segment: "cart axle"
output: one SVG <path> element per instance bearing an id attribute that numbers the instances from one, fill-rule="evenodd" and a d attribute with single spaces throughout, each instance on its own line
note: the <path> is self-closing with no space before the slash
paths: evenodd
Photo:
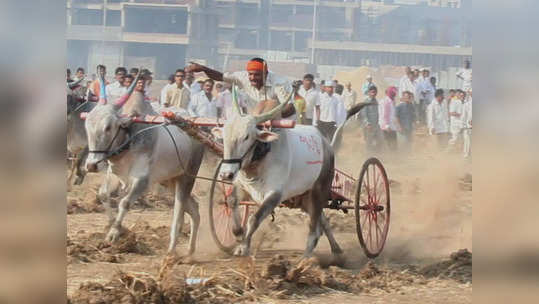
<path id="1" fill-rule="evenodd" d="M 376 205 L 374 208 L 370 205 L 361 205 L 359 208 L 359 209 L 367 211 L 373 210 L 377 212 L 381 212 L 384 211 L 384 206 L 380 205 Z"/>

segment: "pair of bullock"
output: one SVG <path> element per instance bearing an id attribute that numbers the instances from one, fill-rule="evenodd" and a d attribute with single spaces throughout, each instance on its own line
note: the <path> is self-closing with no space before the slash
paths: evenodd
<path id="1" fill-rule="evenodd" d="M 109 163 L 106 180 L 100 190 L 100 198 L 105 206 L 110 219 L 110 229 L 106 237 L 108 241 L 116 241 L 120 236 L 121 224 L 131 202 L 135 200 L 154 182 L 174 186 L 175 198 L 168 253 L 174 252 L 178 234 L 182 226 L 185 211 L 190 215 L 191 229 L 188 255 L 194 254 L 200 219 L 198 204 L 191 195 L 195 179 L 202 161 L 203 146 L 176 126 L 166 125 L 149 126 L 132 123 L 132 115 L 156 114 L 144 101 L 143 92 L 132 91 L 138 80 L 133 82 L 127 93 L 113 104 L 106 101 L 103 73 L 99 73 L 101 85 L 100 100 L 87 116 L 85 124 L 88 139 L 89 155 L 86 161 L 88 171 L 96 171 L 98 163 L 105 161 Z M 241 229 L 237 200 L 232 200 L 234 231 L 239 243 L 233 254 L 243 256 L 248 255 L 252 236 L 262 222 L 280 203 L 293 197 L 301 196 L 301 208 L 310 216 L 309 233 L 304 256 L 310 256 L 323 231 L 328 238 L 333 254 L 342 254 L 341 249 L 333 236 L 328 221 L 322 211 L 330 196 L 334 165 L 333 148 L 316 127 L 299 125 L 291 129 L 278 129 L 270 131 L 258 128 L 259 124 L 278 116 L 291 97 L 270 111 L 257 116 L 242 114 L 234 90 L 233 99 L 234 106 L 240 113 L 233 121 L 227 121 L 222 130 L 214 129 L 214 133 L 223 136 L 224 157 L 220 173 L 221 179 L 233 181 L 236 189 L 241 189 L 249 194 L 252 200 L 259 204 L 260 208 L 249 218 L 245 232 Z M 114 187 L 110 187 L 112 174 L 117 176 L 126 187 L 128 193 L 120 201 L 115 217 L 107 199 Z M 259 142 L 269 143 L 271 150 L 263 157 L 253 161 L 254 146 Z M 348 111 L 348 118 L 358 112 L 365 104 L 360 104 Z"/>

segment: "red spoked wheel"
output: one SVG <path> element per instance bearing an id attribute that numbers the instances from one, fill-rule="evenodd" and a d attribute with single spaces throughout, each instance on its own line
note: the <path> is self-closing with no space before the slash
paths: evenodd
<path id="1" fill-rule="evenodd" d="M 217 180 L 221 164 L 219 164 L 216 169 L 211 187 L 209 201 L 209 213 L 210 225 L 212 236 L 218 247 L 223 251 L 231 254 L 236 245 L 236 238 L 233 233 L 233 225 L 234 223 L 231 203 L 232 201 L 233 185 L 229 183 Z M 241 226 L 245 229 L 250 210 L 249 206 L 251 202 L 240 202 L 238 208 L 241 220 Z"/>
<path id="2" fill-rule="evenodd" d="M 384 247 L 388 233 L 390 218 L 390 192 L 389 183 L 386 172 L 381 162 L 376 158 L 369 158 L 363 165 L 359 178 L 355 201 L 355 205 L 356 227 L 359 241 L 366 255 L 370 258 L 375 258 L 380 254 Z"/>

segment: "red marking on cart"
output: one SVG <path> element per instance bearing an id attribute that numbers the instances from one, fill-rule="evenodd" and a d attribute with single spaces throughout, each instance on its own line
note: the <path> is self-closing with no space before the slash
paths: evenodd
<path id="1" fill-rule="evenodd" d="M 312 165 L 316 164 L 320 164 L 323 162 L 320 160 L 316 161 L 306 161 L 307 164 Z"/>

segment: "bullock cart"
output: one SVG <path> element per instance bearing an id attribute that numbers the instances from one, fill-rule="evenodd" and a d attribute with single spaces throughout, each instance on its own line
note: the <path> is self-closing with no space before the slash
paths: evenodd
<path id="1" fill-rule="evenodd" d="M 371 157 L 364 162 L 357 179 L 343 170 L 335 168 L 330 199 L 324 208 L 339 210 L 347 214 L 350 210 L 354 211 L 358 239 L 366 255 L 370 258 L 376 258 L 383 249 L 387 238 L 390 220 L 390 190 L 388 177 L 383 165 L 377 158 Z M 229 182 L 218 179 L 221 161 L 215 169 L 214 177 L 210 179 L 211 183 L 209 198 L 209 213 L 211 232 L 216 245 L 224 252 L 231 253 L 236 245 L 236 239 L 233 233 L 233 223 L 231 203 L 234 186 Z M 199 140 L 215 153 L 223 157 L 223 145 L 209 133 L 202 131 L 200 127 L 208 127 L 223 126 L 225 121 L 209 118 L 193 118 L 183 117 L 170 112 L 164 112 L 162 116 L 147 116 L 133 118 L 135 123 L 158 124 L 170 123 L 178 126 L 191 136 Z M 240 197 L 239 205 L 241 217 L 241 223 L 244 229 L 249 216 L 259 206 L 255 202 Z M 285 128 L 293 128 L 296 122 L 289 120 L 271 120 L 260 125 L 264 127 Z M 280 203 L 280 207 L 296 208 L 301 195 Z M 310 145 L 309 139 L 305 137 L 305 144 Z"/>

